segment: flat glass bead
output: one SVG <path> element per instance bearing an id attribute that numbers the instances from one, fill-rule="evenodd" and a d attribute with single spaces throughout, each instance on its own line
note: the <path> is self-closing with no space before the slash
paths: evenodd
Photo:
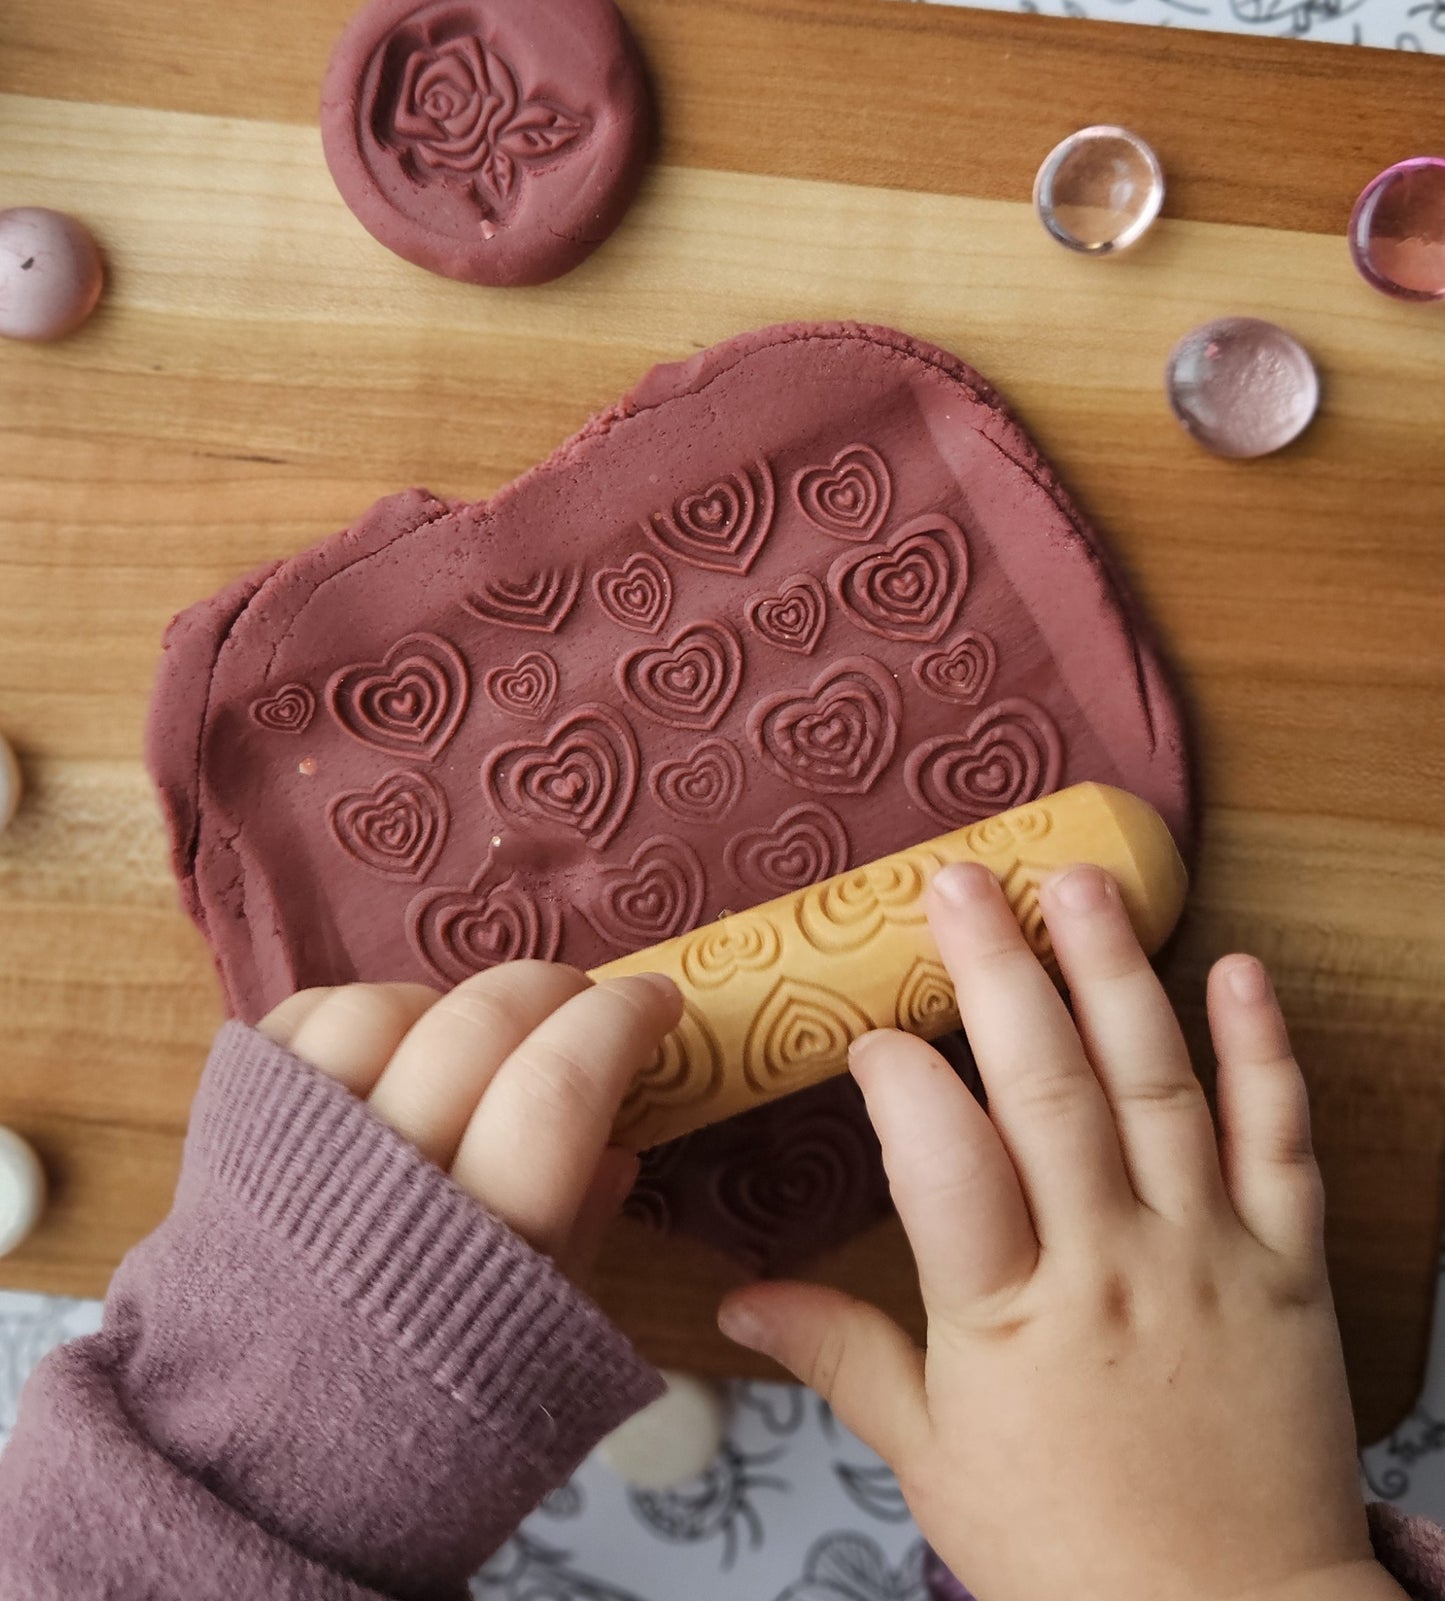
<path id="1" fill-rule="evenodd" d="M 1102 125 L 1085 128 L 1059 143 L 1041 165 L 1034 184 L 1034 205 L 1042 224 L 1056 241 L 1075 251 L 1103 256 L 1128 247 L 1142 237 L 1160 213 L 1164 195 L 1164 176 L 1157 158 L 1147 143 L 1123 127 Z"/>
<path id="2" fill-rule="evenodd" d="M 1375 289 L 1398 298 L 1420 301 L 1445 299 L 1445 157 L 1418 157 L 1392 165 L 1372 180 L 1362 192 L 1353 209 L 1349 229 L 1349 245 L 1356 269 Z"/>
<path id="3" fill-rule="evenodd" d="M 1234 458 L 1252 458 L 1275 452 L 1298 437 L 1314 416 L 1319 400 L 1319 378 L 1308 352 L 1287 331 L 1271 323 L 1254 318 L 1230 317 L 1206 323 L 1186 335 L 1175 347 L 1166 366 L 1166 390 L 1170 406 L 1184 427 L 1201 445 L 1219 455 Z"/>

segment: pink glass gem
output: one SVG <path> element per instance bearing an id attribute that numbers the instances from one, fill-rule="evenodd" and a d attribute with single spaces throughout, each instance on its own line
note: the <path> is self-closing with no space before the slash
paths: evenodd
<path id="1" fill-rule="evenodd" d="M 1051 237 L 1072 250 L 1102 256 L 1128 247 L 1141 238 L 1160 213 L 1164 195 L 1164 176 L 1156 155 L 1146 142 L 1120 126 L 1098 125 L 1074 133 L 1054 148 L 1042 163 L 1034 182 L 1034 208 Z"/>
<path id="2" fill-rule="evenodd" d="M 1255 318 L 1229 317 L 1205 324 L 1186 335 L 1175 347 L 1166 366 L 1166 391 L 1171 407 L 1186 430 L 1204 447 L 1226 458 L 1251 458 L 1275 452 L 1298 437 L 1314 416 L 1319 400 L 1319 379 L 1312 360 L 1302 345 L 1281 327 Z"/>
<path id="3" fill-rule="evenodd" d="M 1379 174 L 1362 191 L 1350 216 L 1349 243 L 1354 266 L 1372 287 L 1397 298 L 1420 301 L 1445 299 L 1445 157 L 1418 157 L 1395 164 Z"/>
<path id="4" fill-rule="evenodd" d="M 77 329 L 90 315 L 99 300 L 103 284 L 103 268 L 98 248 L 88 230 L 72 216 L 44 208 L 24 207 L 0 211 L 0 336 L 36 342 L 60 339 Z"/>

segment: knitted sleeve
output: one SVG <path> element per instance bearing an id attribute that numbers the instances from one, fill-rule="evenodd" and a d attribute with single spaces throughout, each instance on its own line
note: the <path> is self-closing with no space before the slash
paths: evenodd
<path id="1" fill-rule="evenodd" d="M 660 1382 L 615 1328 L 564 1277 L 343 1090 L 256 1032 L 232 1022 L 219 1033 L 195 1104 L 175 1204 L 162 1226 L 127 1257 L 113 1280 L 101 1333 L 52 1352 L 26 1386 L 12 1443 L 0 1461 L 0 1592 L 10 1601 L 98 1594 L 155 1601 L 238 1598 L 464 1597 L 466 1578 L 549 1490 L 565 1480 L 599 1438 L 660 1392 Z"/>

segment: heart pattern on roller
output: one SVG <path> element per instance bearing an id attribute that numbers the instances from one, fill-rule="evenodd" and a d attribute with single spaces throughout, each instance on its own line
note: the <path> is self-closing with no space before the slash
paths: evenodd
<path id="1" fill-rule="evenodd" d="M 699 622 L 681 630 L 666 646 L 641 649 L 624 658 L 618 667 L 618 681 L 629 699 L 644 712 L 666 726 L 683 729 L 707 730 L 716 726 L 738 693 L 742 672 L 742 650 L 736 633 L 725 623 Z"/>
<path id="2" fill-rule="evenodd" d="M 829 586 L 835 597 L 861 627 L 885 639 L 930 642 L 940 637 L 952 622 L 963 599 L 968 575 L 967 547 L 962 530 L 950 518 L 936 515 L 918 518 L 903 527 L 885 550 L 870 550 L 840 557 L 829 573 Z"/>
<path id="3" fill-rule="evenodd" d="M 494 881 L 487 868 L 466 888 L 423 892 L 414 898 L 408 910 L 407 927 L 410 943 L 419 958 L 442 985 L 447 987 L 504 962 L 526 959 L 555 960 L 560 946 L 561 922 L 555 903 L 527 892 L 512 874 Z"/>
<path id="4" fill-rule="evenodd" d="M 817 678 L 807 695 L 779 694 L 759 702 L 748 718 L 748 730 L 763 761 L 782 778 L 805 789 L 828 794 L 867 794 L 891 759 L 897 741 L 902 705 L 896 681 L 879 662 L 867 656 L 844 658 Z"/>
<path id="5" fill-rule="evenodd" d="M 849 864 L 849 846 L 845 828 L 836 815 L 820 804 L 804 803 L 784 812 L 772 827 L 745 830 L 728 842 L 723 856 L 729 871 L 766 899 L 798 890 L 844 871 Z"/>
<path id="6" fill-rule="evenodd" d="M 445 793 L 423 772 L 401 771 L 386 775 L 373 789 L 342 794 L 333 800 L 328 813 L 335 842 L 356 862 L 385 876 L 421 880 L 443 847 L 448 825 L 448 809 Z"/>
<path id="7" fill-rule="evenodd" d="M 689 758 L 660 763 L 649 776 L 649 787 L 654 797 L 665 810 L 686 823 L 713 823 L 719 821 L 735 806 L 743 792 L 744 772 L 742 758 L 733 745 L 722 739 L 708 739 L 699 743 Z"/>
<path id="8" fill-rule="evenodd" d="M 315 697 L 307 686 L 300 684 L 287 684 L 270 696 L 255 700 L 250 706 L 250 717 L 261 727 L 274 732 L 293 733 L 304 731 L 309 725 L 315 712 Z"/>
<path id="9" fill-rule="evenodd" d="M 594 577 L 593 586 L 599 603 L 612 619 L 628 629 L 647 634 L 656 634 L 667 619 L 673 600 L 672 577 L 659 559 L 645 552 L 639 552 L 629 558 L 622 567 L 602 570 Z"/>
<path id="10" fill-rule="evenodd" d="M 745 605 L 745 615 L 750 626 L 760 637 L 783 649 L 803 655 L 810 655 L 818 644 L 826 619 L 826 602 L 822 585 L 810 575 L 802 574 L 788 580 L 776 595 L 753 598 Z"/>
<path id="11" fill-rule="evenodd" d="M 640 845 L 627 865 L 608 869 L 599 875 L 596 893 L 582 911 L 599 933 L 626 953 L 683 933 L 698 922 L 704 891 L 702 868 L 695 853 L 679 840 L 659 836 Z"/>
<path id="12" fill-rule="evenodd" d="M 646 526 L 648 534 L 666 550 L 699 567 L 713 571 L 744 575 L 755 562 L 771 529 L 774 510 L 774 489 L 772 473 L 767 461 L 760 460 L 750 469 L 727 474 L 699 491 L 680 497 L 669 511 L 655 515 Z"/>
<path id="13" fill-rule="evenodd" d="M 865 542 L 873 537 L 884 523 L 891 503 L 892 476 L 881 455 L 869 445 L 855 444 L 838 453 L 829 465 L 809 468 L 795 475 L 794 496 L 802 512 L 819 530 L 842 539 Z"/>
<path id="14" fill-rule="evenodd" d="M 620 824 L 632 802 L 638 775 L 638 746 L 630 726 L 616 711 L 596 704 L 581 708 L 556 725 L 543 743 L 512 742 L 493 749 L 483 767 L 483 788 L 495 807 L 514 818 L 564 826 L 598 846 L 606 844 Z"/>
<path id="15" fill-rule="evenodd" d="M 488 671 L 483 680 L 484 693 L 499 710 L 530 720 L 538 720 L 547 716 L 554 706 L 559 691 L 560 679 L 556 662 L 544 652 L 526 652 L 513 665 L 494 668 Z"/>
<path id="16" fill-rule="evenodd" d="M 335 674 L 328 685 L 327 698 L 335 719 L 352 738 L 378 750 L 434 759 L 453 736 L 467 705 L 469 680 L 466 663 L 454 646 L 436 635 L 416 634 L 400 640 L 380 662 L 352 666 Z"/>
<path id="17" fill-rule="evenodd" d="M 978 715 L 963 734 L 944 736 L 923 742 L 909 756 L 905 770 L 909 790 L 918 804 L 949 828 L 963 826 L 1036 799 L 1058 787 L 1063 763 L 1063 744 L 1056 726 L 1043 708 L 1020 698 L 997 703 Z"/>
<path id="18" fill-rule="evenodd" d="M 914 663 L 914 672 L 923 687 L 943 699 L 956 701 L 965 705 L 975 705 L 982 701 L 990 686 L 997 668 L 997 651 L 991 639 L 983 633 L 971 631 L 960 636 L 946 648 L 923 656 Z"/>

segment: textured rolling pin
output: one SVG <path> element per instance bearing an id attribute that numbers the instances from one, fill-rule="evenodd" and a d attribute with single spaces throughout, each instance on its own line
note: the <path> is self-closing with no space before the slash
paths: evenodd
<path id="1" fill-rule="evenodd" d="M 875 1027 L 893 1027 L 931 1039 L 959 1026 L 955 995 L 927 929 L 923 894 L 934 872 L 949 862 L 980 861 L 995 872 L 1032 948 L 1047 960 L 1051 952 L 1038 904 L 1039 885 L 1056 869 L 1077 862 L 1092 862 L 1114 874 L 1141 942 L 1151 954 L 1167 939 L 1181 912 L 1187 885 L 1185 869 L 1164 822 L 1146 803 L 1121 790 L 1085 783 L 698 929 L 595 969 L 594 978 L 655 970 L 675 978 L 687 1003 L 682 1021 L 633 1088 L 613 1130 L 618 1143 L 639 1151 L 844 1071 L 850 1042 Z"/>

